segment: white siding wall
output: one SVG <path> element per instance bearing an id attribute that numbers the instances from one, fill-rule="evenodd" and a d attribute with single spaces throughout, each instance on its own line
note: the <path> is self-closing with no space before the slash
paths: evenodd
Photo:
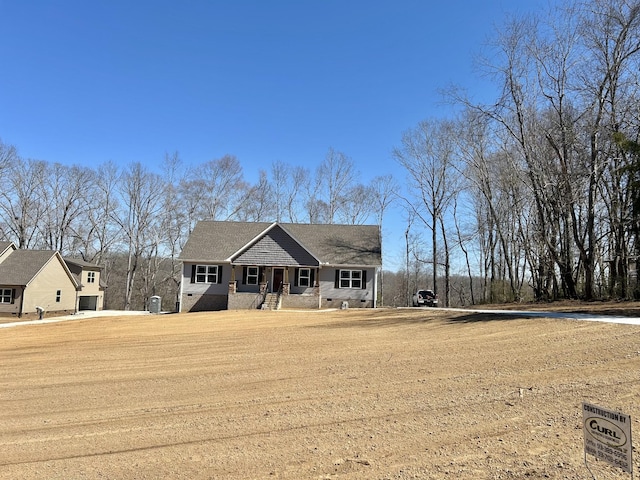
<path id="1" fill-rule="evenodd" d="M 366 271 L 366 289 L 339 288 L 335 288 L 335 282 L 336 268 L 321 268 L 319 277 L 320 283 L 320 290 L 323 306 L 330 298 L 334 307 L 337 301 L 348 301 L 350 307 L 359 307 L 361 304 L 374 305 L 374 285 L 376 277 L 376 268 L 362 269 Z M 353 270 L 358 270 L 358 268 L 349 268 Z"/>
<path id="2" fill-rule="evenodd" d="M 202 283 L 191 283 L 192 263 L 183 263 L 182 280 L 182 294 L 188 294 L 201 295 L 206 294 L 223 295 L 227 295 L 231 276 L 231 264 L 222 265 L 222 273 L 221 282 L 216 284 Z M 242 280 L 237 278 L 239 272 L 236 272 L 236 280 Z M 199 265 L 204 265 L 204 263 L 199 263 Z"/>

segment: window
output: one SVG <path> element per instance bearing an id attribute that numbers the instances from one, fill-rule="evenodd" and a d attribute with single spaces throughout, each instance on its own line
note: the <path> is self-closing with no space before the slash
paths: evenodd
<path id="1" fill-rule="evenodd" d="M 246 284 L 251 285 L 256 285 L 258 284 L 259 272 L 259 268 L 257 267 L 247 267 L 246 282 Z"/>
<path id="2" fill-rule="evenodd" d="M 339 270 L 339 288 L 363 288 L 363 270 Z"/>
<path id="3" fill-rule="evenodd" d="M 311 284 L 311 269 L 309 268 L 299 268 L 298 271 L 297 285 L 303 287 L 309 287 Z"/>
<path id="4" fill-rule="evenodd" d="M 11 289 L 0 289 L 0 303 L 4 303 L 8 304 L 13 303 L 13 290 Z"/>
<path id="5" fill-rule="evenodd" d="M 97 272 L 90 271 L 88 272 L 87 273 L 87 283 L 95 283 L 96 273 Z"/>
<path id="6" fill-rule="evenodd" d="M 219 274 L 217 265 L 197 265 L 196 268 L 195 283 L 219 283 L 218 280 Z"/>
<path id="7" fill-rule="evenodd" d="M 56 302 L 58 302 L 58 304 L 61 300 L 61 290 L 57 290 L 56 295 Z"/>

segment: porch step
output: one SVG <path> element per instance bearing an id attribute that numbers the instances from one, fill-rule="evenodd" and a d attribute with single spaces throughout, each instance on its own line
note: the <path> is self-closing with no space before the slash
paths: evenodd
<path id="1" fill-rule="evenodd" d="M 262 310 L 279 310 L 280 306 L 280 299 L 278 293 L 268 293 L 266 296 L 264 301 L 261 307 Z"/>

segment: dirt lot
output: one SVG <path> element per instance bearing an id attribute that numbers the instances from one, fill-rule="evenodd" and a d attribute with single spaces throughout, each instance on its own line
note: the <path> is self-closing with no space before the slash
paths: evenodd
<path id="1" fill-rule="evenodd" d="M 631 415 L 635 436 L 640 439 L 640 326 L 447 312 L 436 309 L 322 311 L 318 312 L 244 312 L 101 318 L 0 329 L 0 479 L 411 479 L 497 479 L 520 478 L 592 479 L 584 464 L 581 402 L 587 401 Z M 588 456 L 589 465 L 598 480 L 630 476 Z M 633 467 L 638 476 L 640 460 L 636 447 Z"/>

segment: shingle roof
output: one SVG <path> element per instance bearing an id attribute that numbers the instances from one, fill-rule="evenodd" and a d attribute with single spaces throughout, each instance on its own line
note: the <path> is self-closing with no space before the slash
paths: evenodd
<path id="1" fill-rule="evenodd" d="M 301 243 L 317 258 L 323 263 L 334 265 L 346 265 L 381 266 L 382 262 L 381 242 L 379 226 L 373 225 L 335 225 L 283 224 L 283 228 L 291 233 L 293 237 Z"/>
<path id="2" fill-rule="evenodd" d="M 4 251 L 12 245 L 12 242 L 6 241 L 0 241 L 0 253 L 4 252 Z"/>
<path id="3" fill-rule="evenodd" d="M 100 265 L 94 263 L 88 262 L 82 259 L 65 257 L 63 259 L 78 285 L 82 285 L 82 271 L 97 271 L 101 272 L 103 267 Z M 106 283 L 104 280 L 103 275 L 99 275 L 99 287 L 103 289 L 107 287 Z"/>
<path id="4" fill-rule="evenodd" d="M 82 259 L 76 258 L 64 257 L 64 259 L 65 263 L 70 264 L 74 264 L 82 268 L 87 269 L 100 270 L 102 267 L 99 265 L 94 263 L 88 262 Z"/>
<path id="5" fill-rule="evenodd" d="M 12 252 L 0 265 L 0 284 L 7 285 L 26 286 L 56 253 L 55 251 L 45 250 L 29 250 L 19 249 Z"/>
<path id="6" fill-rule="evenodd" d="M 246 248 L 262 240 L 269 230 L 280 227 L 322 264 L 344 265 L 381 266 L 381 240 L 378 226 L 370 225 L 302 224 L 282 223 L 201 221 L 195 226 L 179 257 L 184 261 L 201 261 L 214 262 L 229 261 L 235 256 L 239 257 Z"/>

